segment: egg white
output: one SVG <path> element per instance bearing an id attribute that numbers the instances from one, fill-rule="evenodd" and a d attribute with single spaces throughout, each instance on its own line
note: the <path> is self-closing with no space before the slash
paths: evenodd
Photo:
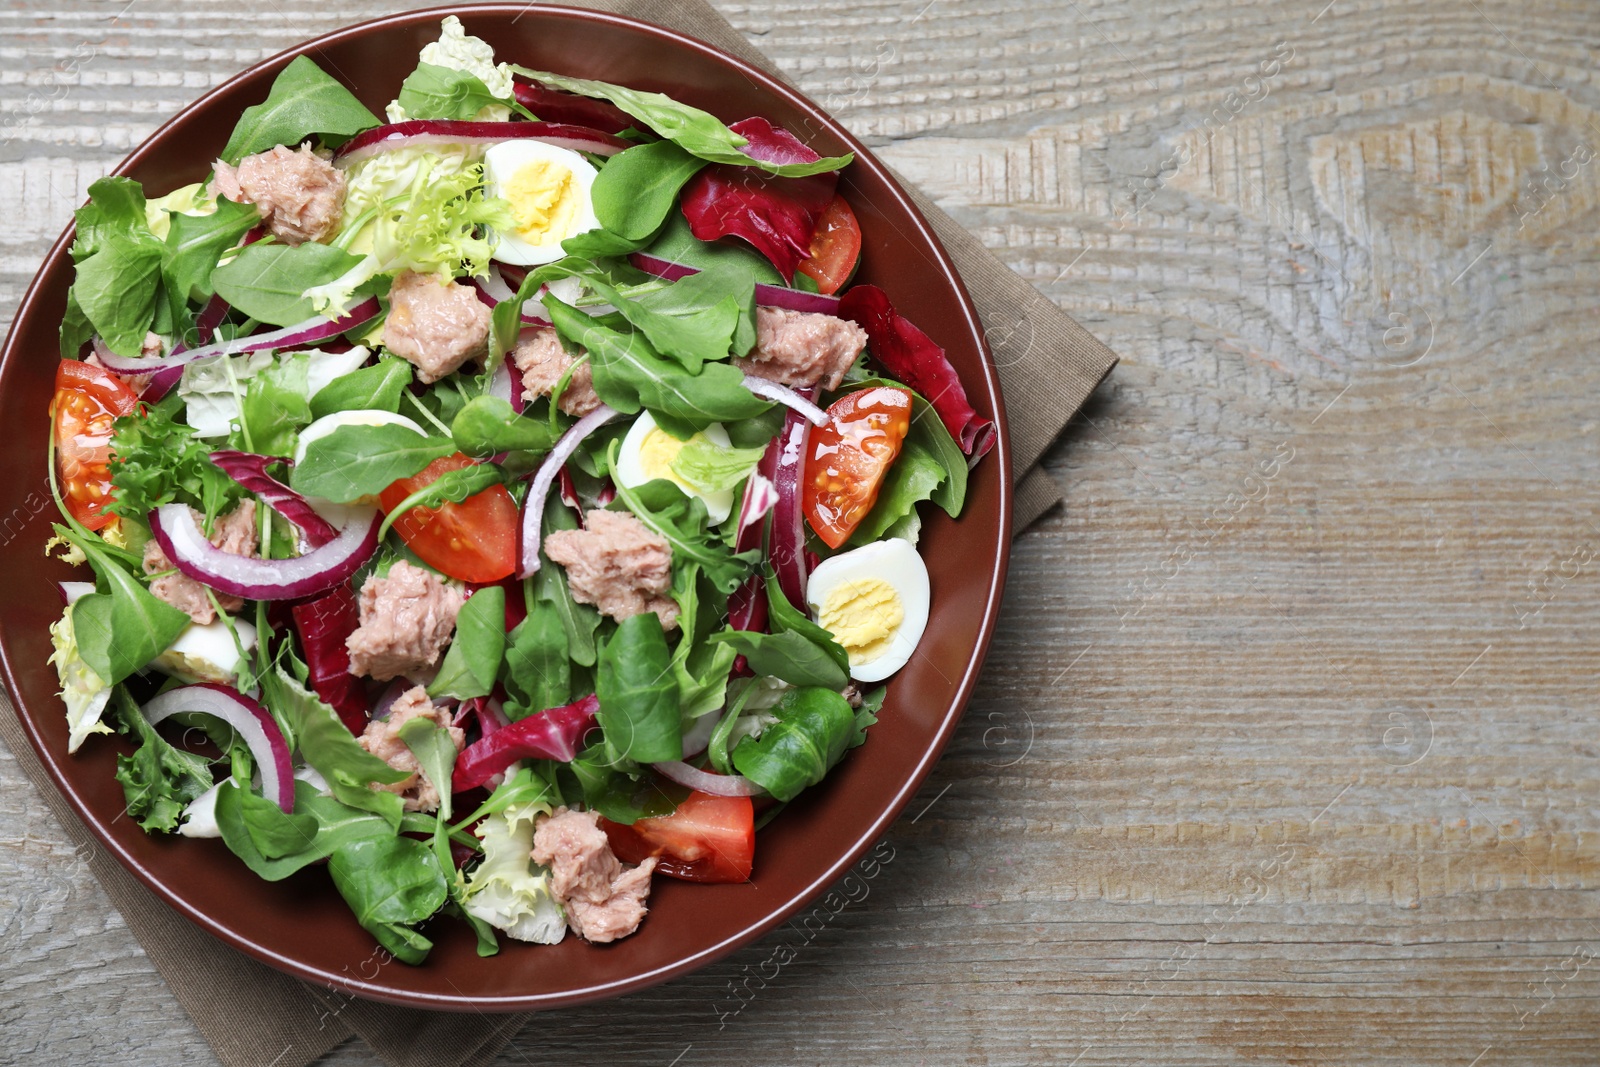
<path id="1" fill-rule="evenodd" d="M 897 538 L 890 538 L 839 554 L 821 562 L 809 577 L 806 593 L 807 604 L 820 626 L 821 610 L 834 591 L 844 584 L 857 580 L 880 579 L 892 587 L 901 603 L 904 618 L 891 635 L 887 649 L 870 660 L 851 663 L 849 673 L 853 679 L 865 682 L 881 681 L 902 668 L 914 653 L 927 625 L 931 598 L 929 578 L 924 561 L 910 542 Z"/>
<path id="2" fill-rule="evenodd" d="M 490 146 L 484 156 L 486 194 L 491 197 L 503 197 L 502 189 L 524 165 L 536 162 L 546 162 L 566 167 L 572 173 L 574 190 L 579 202 L 569 230 L 560 235 L 561 240 L 600 227 L 593 206 L 592 187 L 599 171 L 577 152 L 532 140 L 523 139 L 503 142 Z M 509 264 L 532 266 L 553 262 L 566 256 L 559 240 L 547 246 L 535 245 L 523 240 L 515 230 L 496 231 L 498 242 L 491 258 Z"/>
<path id="3" fill-rule="evenodd" d="M 345 426 L 366 426 L 399 425 L 407 427 L 422 436 L 427 436 L 419 424 L 403 415 L 378 409 L 357 409 L 331 413 L 310 423 L 299 435 L 294 456 L 295 464 L 304 462 L 309 444 L 324 437 Z"/>
<path id="4" fill-rule="evenodd" d="M 651 432 L 658 429 L 658 425 L 648 411 L 641 411 L 619 447 L 615 476 L 626 488 L 634 488 L 658 477 L 671 481 L 687 495 L 701 500 L 705 504 L 710 524 L 717 524 L 725 521 L 731 513 L 734 501 L 733 489 L 706 493 L 694 487 L 669 470 L 658 474 L 652 474 L 645 469 L 642 453 L 644 442 Z M 731 442 L 724 427 L 718 423 L 712 423 L 700 432 L 713 444 L 723 448 L 731 448 Z"/>

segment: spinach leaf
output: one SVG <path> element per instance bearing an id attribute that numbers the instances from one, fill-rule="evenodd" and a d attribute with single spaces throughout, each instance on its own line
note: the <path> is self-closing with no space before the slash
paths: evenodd
<path id="1" fill-rule="evenodd" d="M 423 842 L 399 836 L 359 840 L 338 846 L 329 857 L 328 868 L 335 884 L 359 922 L 388 951 L 403 962 L 416 965 L 424 961 L 433 944 L 412 927 L 437 911 L 448 897 L 448 883 L 432 850 Z"/>
<path id="2" fill-rule="evenodd" d="M 116 700 L 121 731 L 137 740 L 138 746 L 131 756 L 118 754 L 116 778 L 123 786 L 127 812 L 143 829 L 170 832 L 177 828 L 184 808 L 213 785 L 209 762 L 200 756 L 177 749 L 160 736 L 134 703 L 126 689 L 118 688 Z"/>
<path id="3" fill-rule="evenodd" d="M 689 791 L 663 779 L 643 773 L 637 764 L 628 760 L 619 761 L 609 753 L 607 744 L 602 742 L 585 750 L 569 763 L 557 765 L 555 769 L 563 794 L 570 798 L 582 797 L 585 805 L 613 822 L 630 825 L 640 818 L 670 815 L 687 795 Z"/>
<path id="4" fill-rule="evenodd" d="M 658 93 L 646 92 L 595 80 L 574 78 L 512 65 L 513 72 L 546 85 L 585 96 L 605 99 L 687 152 L 704 160 L 752 167 L 783 177 L 797 177 L 837 170 L 851 162 L 853 155 L 823 158 L 811 163 L 777 164 L 756 160 L 739 150 L 747 141 L 711 114 Z"/>
<path id="5" fill-rule="evenodd" d="M 725 242 L 704 242 L 695 237 L 681 211 L 671 213 L 657 238 L 644 250 L 652 255 L 703 270 L 715 268 L 734 270 L 749 275 L 753 282 L 784 286 L 785 279 L 764 256 L 747 246 Z"/>
<path id="6" fill-rule="evenodd" d="M 213 293 L 211 277 L 223 253 L 232 248 L 260 219 L 260 213 L 254 205 L 238 203 L 218 196 L 215 211 L 206 215 L 172 214 L 166 241 L 164 276 L 168 289 L 197 302 L 207 301 Z"/>
<path id="7" fill-rule="evenodd" d="M 385 357 L 372 366 L 361 368 L 333 379 L 311 398 L 310 407 L 313 418 L 321 418 L 334 412 L 348 410 L 383 410 L 393 413 L 398 412 L 401 394 L 411 384 L 413 376 L 412 365 L 404 359 Z"/>
<path id="8" fill-rule="evenodd" d="M 593 183 L 592 196 L 595 214 L 603 229 L 578 235 L 563 242 L 563 250 L 570 256 L 618 256 L 638 249 L 653 238 L 676 206 L 678 193 L 686 182 L 707 164 L 667 140 L 629 148 L 608 160 Z"/>
<path id="9" fill-rule="evenodd" d="M 438 674 L 427 690 L 430 698 L 451 697 L 466 699 L 489 695 L 494 686 L 506 650 L 505 615 L 505 589 L 492 584 L 479 589 L 468 598 L 458 614 L 455 635 L 445 655 Z M 441 796 L 448 788 L 447 781 L 441 789 Z"/>
<path id="10" fill-rule="evenodd" d="M 409 119 L 471 120 L 486 106 L 509 106 L 511 102 L 495 96 L 480 78 L 467 71 L 422 62 L 404 81 L 396 100 Z"/>
<path id="11" fill-rule="evenodd" d="M 773 634 L 729 630 L 711 635 L 708 640 L 725 645 L 745 656 L 751 668 L 757 675 L 775 677 L 796 686 L 816 686 L 838 691 L 848 684 L 848 675 L 825 649 L 794 630 Z"/>
<path id="12" fill-rule="evenodd" d="M 404 803 L 398 794 L 373 790 L 371 783 L 391 784 L 405 780 L 409 776 L 363 749 L 335 712 L 278 665 L 262 677 L 263 703 L 285 722 L 306 762 L 325 778 L 334 797 L 346 805 L 379 815 L 393 828 L 399 828 Z"/>
<path id="13" fill-rule="evenodd" d="M 211 280 L 215 291 L 233 306 L 254 319 L 281 326 L 295 325 L 310 318 L 315 310 L 307 290 L 334 281 L 357 265 L 361 258 L 334 246 L 309 241 L 296 246 L 264 242 L 248 245 L 236 257 L 212 271 Z M 381 276 L 366 283 L 353 299 L 358 300 L 388 281 Z"/>
<path id="14" fill-rule="evenodd" d="M 512 631 L 505 659 L 505 686 L 509 699 L 505 706 L 506 716 L 515 721 L 544 710 L 565 705 L 571 698 L 571 664 L 568 634 L 563 624 L 562 614 L 554 604 L 546 600 L 539 600 L 531 605 L 527 615 Z"/>
<path id="15" fill-rule="evenodd" d="M 455 447 L 452 441 L 425 437 L 402 425 L 389 424 L 377 426 L 345 425 L 308 444 L 305 459 L 295 466 L 291 475 L 291 486 L 298 492 L 339 502 L 347 502 L 377 494 L 397 480 L 415 475 L 434 460 L 453 453 Z"/>
<path id="16" fill-rule="evenodd" d="M 276 805 L 240 786 L 237 781 L 224 782 L 217 795 L 216 820 L 225 844 L 257 875 L 267 881 L 281 880 L 311 864 L 325 859 L 340 845 L 359 840 L 393 836 L 395 831 L 382 817 L 344 804 L 320 793 L 308 783 L 298 780 L 295 785 L 295 818 L 310 817 L 315 821 L 315 834 L 300 848 L 270 859 L 258 849 L 248 824 L 249 810 L 266 804 L 277 810 Z"/>
<path id="17" fill-rule="evenodd" d="M 76 302 L 89 323 L 113 352 L 131 358 L 139 356 L 147 333 L 153 324 L 161 282 L 162 246 L 146 231 L 142 240 L 116 231 L 106 234 L 97 251 L 79 263 L 72 291 Z"/>
<path id="18" fill-rule="evenodd" d="M 679 703 L 666 641 L 658 616 L 652 611 L 624 619 L 599 655 L 596 690 L 599 700 L 598 721 L 603 731 L 608 751 L 620 759 L 632 759 L 642 763 L 682 759 L 682 748 Z"/>
<path id="19" fill-rule="evenodd" d="M 669 542 L 675 566 L 697 564 L 712 586 L 724 594 L 731 593 L 749 573 L 751 568 L 761 557 L 758 549 L 734 555 L 720 540 L 707 530 L 705 504 L 696 497 L 688 497 L 674 484 L 661 478 L 637 487 L 628 487 L 617 481 L 617 499 L 644 524 Z"/>
<path id="20" fill-rule="evenodd" d="M 728 677 L 737 655 L 734 649 L 706 641 L 726 615 L 726 597 L 702 578 L 697 564 L 674 567 L 672 595 L 679 606 L 679 626 L 682 634 L 673 655 L 672 668 L 678 692 L 681 717 L 685 722 L 713 712 L 724 705 Z"/>
<path id="21" fill-rule="evenodd" d="M 788 801 L 809 786 L 818 783 L 851 746 L 857 732 L 855 715 L 842 694 L 819 686 L 788 690 L 773 710 L 779 721 L 766 727 L 759 738 L 746 737 L 732 753 L 732 763 L 739 773 L 760 785 L 779 801 Z"/>
<path id="22" fill-rule="evenodd" d="M 278 74 L 265 101 L 244 110 L 222 153 L 223 161 L 235 165 L 242 157 L 269 149 L 279 144 L 294 147 L 310 136 L 320 134 L 327 145 L 334 146 L 358 132 L 379 125 L 379 120 L 346 89 L 305 56 L 297 56 Z"/>
<path id="23" fill-rule="evenodd" d="M 500 468 L 493 464 L 481 463 L 441 473 L 434 481 L 410 494 L 389 511 L 379 529 L 380 541 L 398 521 L 401 525 L 403 540 L 406 532 L 419 532 L 437 517 L 437 510 L 445 503 L 460 503 L 473 496 L 503 483 L 504 477 Z M 413 509 L 423 509 L 417 514 L 411 514 Z"/>
<path id="24" fill-rule="evenodd" d="M 849 666 L 848 653 L 833 637 L 829 631 L 814 622 L 805 614 L 792 606 L 783 592 L 775 576 L 769 576 L 766 583 L 769 608 L 769 619 L 772 632 L 778 634 L 789 632 L 798 633 L 826 652 L 842 671 L 848 674 Z"/>
<path id="25" fill-rule="evenodd" d="M 577 603 L 570 592 L 564 569 L 551 564 L 540 548 L 541 567 L 532 580 L 533 601 L 549 604 L 557 612 L 566 635 L 568 652 L 572 661 L 583 667 L 594 667 L 597 661 L 597 645 L 595 635 L 601 620 L 594 606 Z M 551 493 L 546 501 L 542 529 L 545 536 L 554 531 L 577 528 L 577 522 L 571 511 L 560 501 L 559 494 Z"/>
<path id="26" fill-rule="evenodd" d="M 84 553 L 104 590 L 79 597 L 70 610 L 81 658 L 106 685 L 114 685 L 145 666 L 168 647 L 190 622 L 186 613 L 154 597 L 96 537 L 82 535 L 56 524 L 54 532 Z"/>
<path id="27" fill-rule="evenodd" d="M 303 353 L 274 361 L 268 368 L 248 378 L 240 408 L 238 441 L 246 450 L 267 455 L 288 457 L 294 453 L 299 430 L 311 422 L 312 416 L 308 400 L 308 374 L 310 357 Z"/>
<path id="28" fill-rule="evenodd" d="M 468 455 L 481 458 L 504 451 L 524 451 L 539 454 L 547 453 L 557 440 L 547 421 L 517 414 L 506 400 L 497 397 L 480 396 L 468 401 L 456 415 L 451 424 L 451 431 L 457 448 Z"/>
<path id="29" fill-rule="evenodd" d="M 709 363 L 693 374 L 658 354 L 642 332 L 619 332 L 548 294 L 543 301 L 563 339 L 588 351 L 595 390 L 606 403 L 627 415 L 647 407 L 660 421 L 664 417 L 699 431 L 714 422 L 747 418 L 764 412 L 771 404 L 751 393 L 743 384 L 743 374 L 728 363 Z"/>

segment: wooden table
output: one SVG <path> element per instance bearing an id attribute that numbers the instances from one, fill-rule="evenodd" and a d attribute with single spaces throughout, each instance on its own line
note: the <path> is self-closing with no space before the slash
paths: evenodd
<path id="1" fill-rule="evenodd" d="M 985 678 L 954 744 L 886 843 L 891 858 L 819 932 L 785 931 L 689 978 L 625 1000 L 542 1018 L 503 1053 L 501 1063 L 753 1064 L 797 1063 L 1594 1065 L 1600 1057 L 1600 741 L 1596 737 L 1600 336 L 1598 17 L 1590 0 L 1296 0 L 1274 5 L 1183 0 L 788 0 L 719 6 L 758 46 L 1015 267 L 1120 352 L 1124 362 L 1047 460 L 1069 502 L 1017 542 L 1008 605 Z M 86 187 L 167 117 L 211 86 L 294 41 L 404 4 L 54 0 L 1 12 L 0 313 L 7 314 Z M 209 1052 L 6 755 L 0 767 L 0 1058 L 39 1063 L 208 1063 Z M 341 1066 L 377 1062 L 353 1044 L 330 1057 Z M 785 942 L 800 948 L 775 976 L 768 959 Z"/>

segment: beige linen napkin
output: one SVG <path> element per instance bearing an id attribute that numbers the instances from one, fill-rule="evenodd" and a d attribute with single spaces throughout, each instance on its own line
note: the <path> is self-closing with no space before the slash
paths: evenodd
<path id="1" fill-rule="evenodd" d="M 531 1015 L 467 1015 L 427 1012 L 362 1001 L 294 979 L 222 945 L 161 902 L 98 845 L 45 775 L 7 699 L 0 694 L 0 736 L 38 788 L 152 962 L 224 1064 L 302 1067 L 356 1033 L 393 1067 L 487 1064 Z M 950 253 L 987 328 L 1004 389 L 1013 451 L 1016 531 L 1020 532 L 1062 498 L 1060 488 L 1036 465 L 1042 453 L 1116 362 L 1115 354 L 995 258 L 977 239 L 914 189 L 912 195 Z M 776 68 L 704 0 L 598 0 L 577 4 L 644 19 L 702 39 L 777 75 Z"/>

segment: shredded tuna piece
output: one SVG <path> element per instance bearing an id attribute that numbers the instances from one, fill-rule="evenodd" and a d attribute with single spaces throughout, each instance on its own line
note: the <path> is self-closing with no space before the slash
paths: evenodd
<path id="1" fill-rule="evenodd" d="M 268 230 L 289 245 L 324 240 L 339 230 L 345 189 L 345 175 L 303 144 L 298 152 L 279 144 L 268 151 L 243 158 L 235 168 L 220 160 L 214 162 L 213 192 L 232 201 L 256 205 Z"/>
<path id="2" fill-rule="evenodd" d="M 434 706 L 423 687 L 417 686 L 402 693 L 391 706 L 388 718 L 370 722 L 357 740 L 362 747 L 397 770 L 409 772 L 411 777 L 395 783 L 372 783 L 375 788 L 402 795 L 406 811 L 436 811 L 441 797 L 436 783 L 429 781 L 414 754 L 400 737 L 400 728 L 411 719 L 426 718 L 447 731 L 458 750 L 464 745 L 464 730 L 450 725 L 448 713 Z"/>
<path id="3" fill-rule="evenodd" d="M 556 531 L 545 538 L 544 550 L 548 558 L 566 568 L 570 591 L 575 600 L 595 606 L 603 613 L 619 621 L 650 610 L 659 615 L 663 629 L 672 629 L 677 624 L 678 606 L 667 594 L 671 586 L 671 553 L 669 543 L 628 512 L 594 509 L 587 512 L 587 529 Z"/>
<path id="4" fill-rule="evenodd" d="M 380 681 L 403 675 L 410 677 L 427 674 L 437 667 L 464 600 L 462 592 L 428 571 L 403 560 L 395 562 L 385 577 L 369 576 L 360 590 L 359 607 L 360 626 L 346 639 L 352 674 L 369 676 Z"/>
<path id="5" fill-rule="evenodd" d="M 434 383 L 470 361 L 482 360 L 486 353 L 491 314 L 472 288 L 451 280 L 443 281 L 433 276 L 405 270 L 396 277 L 390 292 L 391 307 L 383 328 L 383 345 L 417 367 L 422 383 Z"/>
<path id="6" fill-rule="evenodd" d="M 867 335 L 858 324 L 825 314 L 801 312 L 764 306 L 757 308 L 756 323 L 757 341 L 749 356 L 732 361 L 742 372 L 785 385 L 807 387 L 820 382 L 829 391 L 838 388 L 843 376 L 866 345 Z"/>
<path id="7" fill-rule="evenodd" d="M 540 328 L 525 335 L 513 351 L 513 362 L 522 375 L 523 399 L 529 401 L 548 395 L 576 360 L 565 351 L 554 328 Z M 559 408 L 567 414 L 580 418 L 594 411 L 602 402 L 594 390 L 591 370 L 587 360 L 575 369 L 560 395 Z"/>
<path id="8" fill-rule="evenodd" d="M 595 943 L 609 942 L 634 932 L 647 912 L 650 878 L 657 862 L 653 856 L 634 868 L 624 868 L 614 855 L 604 832 L 598 826 L 598 813 L 559 809 L 541 820 L 535 832 L 532 853 L 534 862 L 550 867 L 550 893 L 564 906 L 569 924 L 577 935 Z"/>
<path id="9" fill-rule="evenodd" d="M 205 625 L 217 620 L 216 611 L 207 595 L 207 585 L 176 571 L 153 580 L 149 589 L 155 597 L 185 612 L 197 624 Z M 216 519 L 209 540 L 218 549 L 239 556 L 256 555 L 257 542 L 255 521 L 256 510 L 253 504 L 245 503 Z M 173 569 L 174 565 L 153 538 L 144 546 L 143 565 L 146 574 L 155 574 Z M 216 592 L 217 603 L 227 612 L 238 612 L 243 606 L 243 598 Z M 191 508 L 197 526 L 203 527 L 203 514 Z"/>

